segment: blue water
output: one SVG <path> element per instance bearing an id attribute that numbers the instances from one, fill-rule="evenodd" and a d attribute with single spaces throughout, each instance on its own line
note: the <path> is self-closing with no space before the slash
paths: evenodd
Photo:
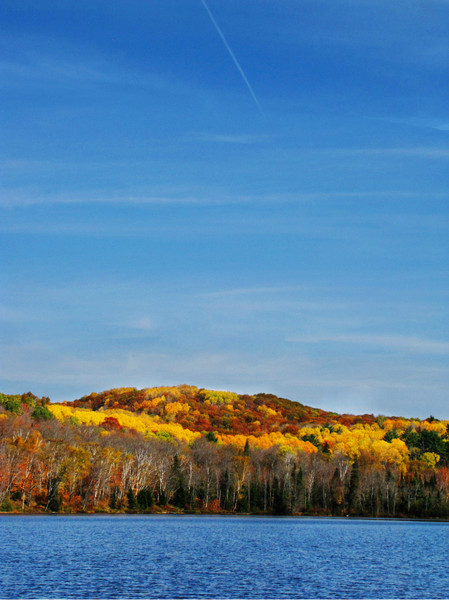
<path id="1" fill-rule="evenodd" d="M 0 598 L 259 598 L 449 598 L 449 523 L 335 519 L 177 516 L 0 516 Z"/>

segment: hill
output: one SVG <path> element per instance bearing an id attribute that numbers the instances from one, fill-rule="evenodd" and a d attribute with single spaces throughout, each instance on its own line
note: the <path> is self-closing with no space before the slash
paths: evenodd
<path id="1" fill-rule="evenodd" d="M 31 511 L 80 511 L 121 512 L 126 511 L 253 512 L 257 513 L 440 517 L 449 515 L 449 422 L 431 418 L 424 420 L 368 415 L 340 415 L 267 394 L 243 395 L 182 385 L 143 389 L 123 388 L 90 394 L 72 402 L 53 404 L 45 397 L 39 398 L 32 394 L 0 395 L 0 510 Z"/>
<path id="2" fill-rule="evenodd" d="M 180 386 L 148 388 L 139 390 L 135 388 L 120 388 L 87 395 L 66 405 L 94 410 L 119 409 L 158 416 L 163 422 L 175 422 L 192 431 L 213 431 L 223 434 L 234 434 L 255 435 L 277 431 L 298 435 L 300 425 L 309 424 L 322 425 L 326 424 L 350 426 L 359 423 L 374 423 L 376 418 L 371 414 L 352 415 L 329 412 L 270 394 L 241 395 L 232 392 L 201 389 L 194 386 L 180 385 Z"/>

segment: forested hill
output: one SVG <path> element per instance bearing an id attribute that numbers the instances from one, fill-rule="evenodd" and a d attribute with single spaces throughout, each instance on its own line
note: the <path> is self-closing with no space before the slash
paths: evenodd
<path id="1" fill-rule="evenodd" d="M 133 512 L 187 511 L 192 512 L 252 512 L 256 513 L 385 516 L 449 517 L 449 422 L 430 417 L 424 420 L 370 415 L 339 415 L 266 394 L 247 395 L 183 386 L 142 389 L 124 388 L 91 394 L 75 401 L 57 404 L 29 393 L 13 395 L 0 394 L 0 511 Z"/>
<path id="2" fill-rule="evenodd" d="M 287 434 L 298 435 L 300 426 L 305 424 L 326 425 L 324 424 L 351 426 L 357 423 L 372 423 L 376 420 L 373 414 L 367 414 L 358 416 L 325 411 L 270 394 L 241 395 L 232 392 L 201 389 L 193 386 L 182 385 L 174 387 L 159 387 L 146 389 L 122 388 L 91 394 L 66 405 L 93 410 L 118 409 L 154 415 L 164 422 L 178 423 L 183 427 L 192 431 L 216 432 L 222 434 L 258 435 L 275 431 Z"/>

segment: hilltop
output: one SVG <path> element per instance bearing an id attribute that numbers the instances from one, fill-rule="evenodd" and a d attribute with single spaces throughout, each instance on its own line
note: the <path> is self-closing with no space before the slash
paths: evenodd
<path id="1" fill-rule="evenodd" d="M 326 411 L 270 394 L 260 393 L 253 395 L 243 395 L 228 391 L 209 390 L 186 385 L 148 388 L 138 390 L 134 388 L 119 388 L 91 394 L 65 404 L 69 406 L 94 410 L 125 410 L 140 414 L 156 415 L 162 422 L 179 424 L 183 427 L 192 431 L 214 431 L 221 434 L 229 434 L 258 435 L 275 431 L 297 435 L 301 426 L 305 424 L 323 425 L 327 423 L 333 425 L 339 424 L 349 427 L 357 423 L 372 423 L 376 420 L 373 414 L 353 415 Z"/>

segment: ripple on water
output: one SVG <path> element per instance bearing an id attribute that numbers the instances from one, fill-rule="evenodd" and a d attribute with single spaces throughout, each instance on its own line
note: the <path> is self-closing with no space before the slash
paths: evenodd
<path id="1" fill-rule="evenodd" d="M 449 582 L 446 564 L 446 547 L 449 524 L 399 521 L 369 521 L 336 519 L 125 516 L 98 517 L 56 516 L 16 517 L 0 516 L 1 538 L 0 585 L 2 598 L 227 598 L 446 598 Z"/>

